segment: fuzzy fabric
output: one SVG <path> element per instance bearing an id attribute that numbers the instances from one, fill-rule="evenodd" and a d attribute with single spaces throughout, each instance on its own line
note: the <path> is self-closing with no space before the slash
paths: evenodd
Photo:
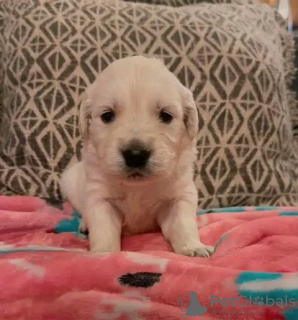
<path id="1" fill-rule="evenodd" d="M 77 231 L 81 217 L 68 203 L 60 206 L 41 199 L 29 197 L 1 197 L 0 198 L 0 281 L 0 319 L 60 320 L 115 319 L 119 320 L 132 319 L 178 319 L 197 315 L 189 319 L 283 319 L 292 320 L 298 318 L 298 308 L 296 309 L 298 298 L 298 207 L 239 207 L 199 212 L 197 218 L 202 241 L 211 245 L 216 245 L 216 251 L 211 258 L 191 258 L 174 254 L 160 233 L 156 233 L 124 237 L 122 243 L 122 252 L 107 254 L 91 254 L 88 250 L 88 239 Z"/>

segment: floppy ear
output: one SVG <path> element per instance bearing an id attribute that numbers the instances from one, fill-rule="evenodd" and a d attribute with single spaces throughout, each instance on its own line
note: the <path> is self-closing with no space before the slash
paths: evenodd
<path id="1" fill-rule="evenodd" d="M 165 66 L 165 64 L 163 59 L 162 58 L 153 56 L 152 58 L 151 56 L 151 59 L 156 61 L 160 63 L 164 68 Z"/>
<path id="2" fill-rule="evenodd" d="M 192 94 L 188 89 L 184 97 L 183 107 L 184 113 L 184 123 L 188 133 L 191 139 L 193 139 L 197 136 L 198 130 L 198 120 L 199 122 L 198 116 L 198 112 Z"/>
<path id="3" fill-rule="evenodd" d="M 87 139 L 89 136 L 89 124 L 91 116 L 91 103 L 89 98 L 87 94 L 83 94 L 82 99 L 80 104 L 79 113 L 79 129 L 83 139 Z"/>

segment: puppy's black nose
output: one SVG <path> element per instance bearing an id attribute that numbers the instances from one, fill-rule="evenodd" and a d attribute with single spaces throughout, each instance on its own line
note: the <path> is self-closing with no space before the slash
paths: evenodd
<path id="1" fill-rule="evenodd" d="M 125 161 L 127 167 L 132 168 L 142 168 L 146 166 L 150 157 L 151 153 L 150 151 L 140 144 L 134 143 L 129 146 L 126 149 L 122 150 L 122 154 Z"/>

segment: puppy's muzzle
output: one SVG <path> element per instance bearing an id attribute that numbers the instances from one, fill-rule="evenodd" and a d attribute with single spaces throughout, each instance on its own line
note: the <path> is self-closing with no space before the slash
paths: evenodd
<path id="1" fill-rule="evenodd" d="M 144 169 L 149 161 L 151 154 L 151 150 L 147 148 L 141 142 L 137 141 L 132 141 L 126 148 L 121 151 L 126 165 L 129 169 Z"/>

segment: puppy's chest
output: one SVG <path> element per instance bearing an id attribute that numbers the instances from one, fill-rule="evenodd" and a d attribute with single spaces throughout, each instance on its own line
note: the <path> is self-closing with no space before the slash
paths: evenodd
<path id="1" fill-rule="evenodd" d="M 117 206 L 123 216 L 123 234 L 131 234 L 148 232 L 158 230 L 157 220 L 157 216 L 160 210 L 162 209 L 164 201 L 163 201 L 157 196 L 151 196 L 150 194 L 142 193 L 135 193 L 125 194 L 122 198 L 117 200 L 116 203 Z"/>

